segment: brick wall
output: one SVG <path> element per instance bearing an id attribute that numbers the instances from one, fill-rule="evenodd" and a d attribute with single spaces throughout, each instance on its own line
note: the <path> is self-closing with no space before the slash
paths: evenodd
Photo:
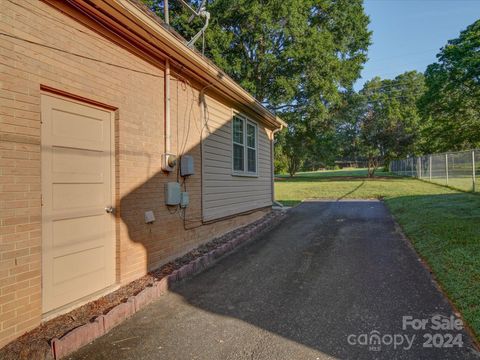
<path id="1" fill-rule="evenodd" d="M 172 105 L 172 151 L 194 155 L 196 175 L 188 179 L 186 183 L 191 203 L 183 221 L 179 212 L 171 214 L 163 204 L 163 184 L 167 181 L 176 181 L 176 174 L 165 175 L 161 170 L 161 155 L 164 151 L 163 108 L 164 71 L 148 63 L 66 15 L 37 0 L 24 0 L 17 3 L 6 0 L 0 0 L 0 31 L 29 41 L 0 36 L 0 347 L 27 331 L 39 325 L 41 321 L 41 203 L 40 84 L 45 85 L 117 107 L 115 130 L 117 218 L 117 280 L 122 285 L 141 276 L 149 269 L 160 265 L 213 237 L 257 219 L 263 215 L 262 211 L 207 225 L 201 225 L 201 198 L 200 111 L 198 99 L 198 86 L 181 77 L 172 77 L 171 84 Z M 146 210 L 153 210 L 157 219 L 154 225 L 144 225 L 143 215 Z M 47 45 L 40 46 L 31 42 Z"/>

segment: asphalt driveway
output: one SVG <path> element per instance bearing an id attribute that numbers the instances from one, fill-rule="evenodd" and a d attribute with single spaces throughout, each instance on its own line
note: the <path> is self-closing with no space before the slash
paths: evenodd
<path id="1" fill-rule="evenodd" d="M 328 202 L 307 202 L 292 210 L 282 224 L 258 240 L 222 260 L 212 268 L 175 286 L 171 292 L 141 311 L 103 337 L 74 354 L 71 359 L 311 359 L 479 359 L 467 334 L 458 328 L 451 306 L 435 286 L 429 274 L 396 227 L 384 203 L 376 201 L 332 201 Z M 436 329 L 438 324 L 450 329 Z"/>

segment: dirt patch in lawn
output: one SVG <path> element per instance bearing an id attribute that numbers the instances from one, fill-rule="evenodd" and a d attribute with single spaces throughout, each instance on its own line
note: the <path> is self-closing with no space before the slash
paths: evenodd
<path id="1" fill-rule="evenodd" d="M 50 341 L 54 338 L 59 338 L 75 328 L 94 320 L 98 316 L 105 314 L 111 309 L 122 302 L 126 302 L 128 298 L 137 294 L 147 287 L 171 273 L 175 270 L 231 240 L 248 230 L 255 228 L 261 224 L 273 221 L 278 217 L 284 217 L 284 212 L 273 211 L 260 219 L 248 225 L 232 231 L 222 236 L 202 245 L 179 258 L 166 264 L 159 268 L 105 296 L 84 305 L 66 314 L 57 317 L 44 323 L 10 343 L 0 350 L 0 359 L 4 360 L 33 359 L 38 360 L 51 358 Z"/>

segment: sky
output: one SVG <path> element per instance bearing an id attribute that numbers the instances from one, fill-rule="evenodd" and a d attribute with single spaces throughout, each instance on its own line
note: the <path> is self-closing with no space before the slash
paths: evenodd
<path id="1" fill-rule="evenodd" d="M 356 82 L 355 89 L 359 91 L 365 82 L 378 75 L 382 78 L 393 78 L 397 75 L 410 70 L 424 71 L 428 65 L 436 61 L 436 55 L 441 47 L 445 45 L 447 41 L 458 37 L 461 31 L 476 20 L 480 19 L 480 0 L 365 0 L 364 4 L 366 12 L 370 17 L 370 30 L 373 31 L 372 42 L 368 52 L 369 59 L 362 72 L 362 78 Z"/>

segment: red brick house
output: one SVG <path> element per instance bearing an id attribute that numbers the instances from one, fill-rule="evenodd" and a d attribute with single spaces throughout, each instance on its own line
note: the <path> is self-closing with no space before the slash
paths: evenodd
<path id="1" fill-rule="evenodd" d="M 258 219 L 271 209 L 273 198 L 272 144 L 274 133 L 285 124 L 209 61 L 186 46 L 185 42 L 141 6 L 129 0 L 21 0 L 0 0 L 0 347 L 46 320 L 108 293 L 214 237 Z"/>

